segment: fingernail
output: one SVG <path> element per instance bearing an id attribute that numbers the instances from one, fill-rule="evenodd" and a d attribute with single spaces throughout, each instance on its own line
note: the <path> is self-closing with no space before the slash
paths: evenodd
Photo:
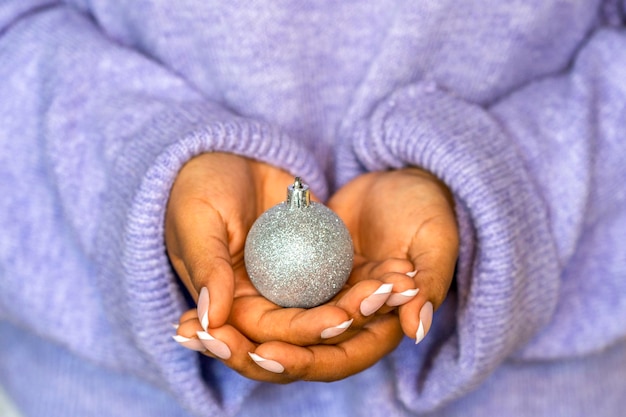
<path id="1" fill-rule="evenodd" d="M 418 329 L 416 333 L 416 340 L 415 345 L 422 341 L 429 330 L 432 322 L 433 310 L 433 306 L 431 302 L 426 302 L 420 311 L 420 320 Z"/>
<path id="2" fill-rule="evenodd" d="M 261 367 L 266 370 L 275 373 L 283 373 L 285 369 L 281 364 L 275 361 L 266 359 L 254 353 L 248 352 L 249 356 Z"/>
<path id="3" fill-rule="evenodd" d="M 208 329 L 209 321 L 208 317 L 209 303 L 209 296 L 208 289 L 203 286 L 199 294 L 197 305 L 197 309 L 198 317 L 200 321 L 202 327 L 206 332 Z"/>
<path id="4" fill-rule="evenodd" d="M 172 323 L 171 326 L 175 329 L 177 330 L 178 329 L 180 325 L 177 323 Z"/>
<path id="5" fill-rule="evenodd" d="M 183 336 L 179 335 L 175 335 L 171 337 L 181 345 L 186 348 L 192 350 L 200 352 L 204 352 L 206 349 L 200 340 L 187 338 Z"/>
<path id="6" fill-rule="evenodd" d="M 364 316 L 369 316 L 376 312 L 387 300 L 393 288 L 393 283 L 388 283 L 382 285 L 372 294 L 362 301 L 360 308 L 361 314 Z"/>
<path id="7" fill-rule="evenodd" d="M 416 276 L 417 272 L 417 270 L 412 271 L 408 272 L 407 271 L 406 275 L 411 278 L 414 278 Z"/>
<path id="8" fill-rule="evenodd" d="M 322 331 L 321 334 L 321 338 L 323 339 L 327 339 L 338 336 L 346 331 L 352 323 L 353 319 L 348 320 L 342 323 L 337 326 L 328 328 Z"/>
<path id="9" fill-rule="evenodd" d="M 404 304 L 412 299 L 419 291 L 419 289 L 412 289 L 399 293 L 391 294 L 386 303 L 389 306 L 393 307 L 398 306 Z"/>
<path id="10" fill-rule="evenodd" d="M 231 352 L 228 346 L 223 342 L 215 338 L 208 333 L 203 331 L 198 331 L 197 334 L 201 342 L 206 349 L 219 358 L 225 360 L 229 359 L 231 356 Z"/>

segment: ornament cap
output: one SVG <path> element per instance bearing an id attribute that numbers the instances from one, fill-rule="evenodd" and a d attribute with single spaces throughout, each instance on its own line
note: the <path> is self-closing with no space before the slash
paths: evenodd
<path id="1" fill-rule="evenodd" d="M 307 208 L 310 204 L 310 195 L 309 186 L 302 182 L 300 177 L 295 177 L 294 184 L 288 186 L 287 191 L 287 205 L 290 209 L 301 208 Z"/>

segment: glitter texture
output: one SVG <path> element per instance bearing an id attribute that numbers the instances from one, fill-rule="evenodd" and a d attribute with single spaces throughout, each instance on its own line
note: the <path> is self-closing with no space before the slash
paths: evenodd
<path id="1" fill-rule="evenodd" d="M 307 207 L 291 208 L 285 203 L 278 204 L 261 215 L 253 225 L 247 237 L 245 248 L 245 262 L 248 274 L 253 284 L 261 294 L 274 303 L 284 307 L 310 308 L 326 302 L 339 292 L 347 280 L 352 269 L 353 255 L 353 245 L 349 232 L 340 218 L 330 209 L 319 203 L 312 202 Z"/>

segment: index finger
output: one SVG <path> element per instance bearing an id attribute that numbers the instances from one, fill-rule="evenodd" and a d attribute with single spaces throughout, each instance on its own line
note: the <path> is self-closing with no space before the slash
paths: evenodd
<path id="1" fill-rule="evenodd" d="M 283 342 L 269 342 L 258 346 L 251 356 L 252 360 L 261 368 L 265 369 L 268 378 L 272 376 L 279 377 L 282 382 L 289 382 L 299 380 L 328 382 L 340 380 L 369 368 L 391 351 L 398 345 L 403 336 L 397 316 L 389 314 L 379 317 L 355 336 L 337 345 L 317 345 L 305 347 L 294 346 Z"/>

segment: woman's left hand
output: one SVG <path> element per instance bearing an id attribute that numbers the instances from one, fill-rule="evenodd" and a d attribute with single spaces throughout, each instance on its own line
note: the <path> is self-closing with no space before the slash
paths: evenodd
<path id="1" fill-rule="evenodd" d="M 403 332 L 418 342 L 424 337 L 430 328 L 433 313 L 445 299 L 452 280 L 458 255 L 459 240 L 452 195 L 446 186 L 434 176 L 417 168 L 406 168 L 401 170 L 368 173 L 357 178 L 340 189 L 329 202 L 329 206 L 343 219 L 351 233 L 355 247 L 355 258 L 367 263 L 388 261 L 394 259 L 407 259 L 414 265 L 413 278 L 418 293 L 415 297 L 410 290 L 404 303 L 400 305 L 401 296 L 396 296 L 397 302 L 388 304 L 397 305 Z"/>

